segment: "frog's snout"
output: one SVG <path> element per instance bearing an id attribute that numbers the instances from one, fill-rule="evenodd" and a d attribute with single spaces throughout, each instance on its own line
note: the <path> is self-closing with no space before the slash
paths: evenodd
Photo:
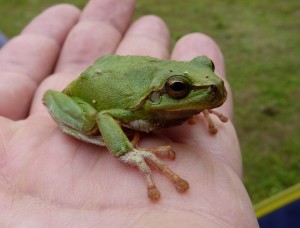
<path id="1" fill-rule="evenodd" d="M 216 84 L 210 86 L 210 89 L 212 93 L 212 97 L 213 101 L 212 102 L 216 103 L 216 106 L 218 106 L 222 105 L 225 101 L 227 97 L 227 92 L 224 85 L 224 81 L 220 81 L 220 83 Z"/>

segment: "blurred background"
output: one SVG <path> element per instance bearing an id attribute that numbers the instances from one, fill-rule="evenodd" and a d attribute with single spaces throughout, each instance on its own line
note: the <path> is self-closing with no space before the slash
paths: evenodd
<path id="1" fill-rule="evenodd" d="M 172 45 L 185 34 L 195 32 L 203 32 L 212 37 L 219 45 L 224 53 L 227 70 L 227 76 L 233 91 L 235 107 L 235 117 L 234 121 L 240 141 L 243 155 L 244 173 L 244 182 L 254 204 L 300 182 L 300 25 L 300 1 L 296 0 L 222 0 L 217 1 L 205 0 L 137 0 L 135 18 L 148 14 L 154 14 L 160 16 L 169 26 L 172 38 Z M 86 4 L 87 0 L 0 0 L 0 31 L 9 38 L 17 35 L 30 20 L 46 8 L 55 4 L 66 2 L 71 3 L 81 8 Z"/>

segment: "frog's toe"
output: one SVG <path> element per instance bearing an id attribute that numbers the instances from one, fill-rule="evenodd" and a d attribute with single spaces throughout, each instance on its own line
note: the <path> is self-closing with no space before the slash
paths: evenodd
<path id="1" fill-rule="evenodd" d="M 202 112 L 204 116 L 208 123 L 209 128 L 209 132 L 212 134 L 216 134 L 218 131 L 218 130 L 215 126 L 214 122 L 213 121 L 210 117 L 209 115 L 212 114 L 216 116 L 220 119 L 220 121 L 224 122 L 224 123 L 228 121 L 228 118 L 224 115 L 221 113 L 214 110 L 208 109 L 209 110 L 205 110 Z"/>
<path id="2" fill-rule="evenodd" d="M 211 109 L 206 109 L 208 110 L 203 110 L 202 113 L 205 119 L 208 124 L 209 132 L 214 135 L 215 134 L 219 131 L 218 130 L 214 123 L 214 122 L 210 116 L 212 114 L 218 117 L 220 121 L 225 123 L 226 122 L 228 121 L 228 117 L 221 113 Z M 188 123 L 192 125 L 197 123 L 198 119 L 199 121 L 199 116 L 194 116 L 188 120 Z"/>
<path id="3" fill-rule="evenodd" d="M 143 176 L 145 180 L 147 187 L 148 193 L 148 197 L 152 200 L 158 200 L 160 197 L 160 193 L 155 184 L 153 180 L 151 175 L 151 171 L 144 158 L 144 153 L 139 153 L 141 152 L 133 148 L 133 151 L 131 151 L 123 155 L 119 158 L 121 162 L 130 165 L 135 166 L 139 169 Z"/>
<path id="4" fill-rule="evenodd" d="M 143 148 L 143 150 L 147 150 L 151 151 L 155 156 L 156 154 L 156 156 L 164 158 L 165 157 L 169 158 L 170 160 L 174 160 L 176 159 L 176 155 L 175 151 L 172 150 L 171 146 L 158 146 L 160 147 Z"/>
<path id="5" fill-rule="evenodd" d="M 152 186 L 152 188 L 149 188 L 148 186 L 148 196 L 151 200 L 155 201 L 160 199 L 160 193 L 156 186 Z"/>
<path id="6" fill-rule="evenodd" d="M 158 200 L 160 197 L 160 193 L 155 184 L 153 180 L 151 175 L 151 171 L 146 161 L 150 163 L 160 170 L 162 174 L 173 182 L 178 192 L 184 192 L 188 190 L 189 186 L 188 182 L 183 179 L 176 174 L 165 164 L 158 158 L 156 156 L 152 151 L 141 150 L 133 149 L 133 150 L 121 156 L 120 159 L 121 162 L 129 165 L 136 166 L 140 171 L 144 177 L 147 186 L 148 192 L 148 197 L 152 200 Z"/>
<path id="7" fill-rule="evenodd" d="M 176 186 L 176 190 L 179 192 L 184 192 L 189 189 L 189 183 L 186 181 L 182 179 L 181 179 L 177 181 L 175 185 Z"/>
<path id="8" fill-rule="evenodd" d="M 140 136 L 138 132 L 135 132 L 132 142 L 133 147 L 138 150 L 150 151 L 155 155 L 162 158 L 166 157 L 172 160 L 175 160 L 176 158 L 176 154 L 174 150 L 172 150 L 171 146 L 162 146 L 154 147 L 140 148 L 139 145 L 140 140 Z"/>

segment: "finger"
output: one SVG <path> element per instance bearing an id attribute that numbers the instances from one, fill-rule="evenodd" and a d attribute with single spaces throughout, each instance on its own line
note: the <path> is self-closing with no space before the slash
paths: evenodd
<path id="1" fill-rule="evenodd" d="M 168 49 L 170 41 L 170 37 L 168 28 L 164 22 L 160 18 L 156 16 L 144 16 L 139 19 L 132 24 L 125 35 L 122 41 L 118 47 L 116 53 L 122 55 L 133 55 L 150 56 L 160 58 L 168 58 L 169 56 Z"/>
<path id="2" fill-rule="evenodd" d="M 171 58 L 173 59 L 189 61 L 195 57 L 201 55 L 205 55 L 209 57 L 214 62 L 215 66 L 215 73 L 224 79 L 227 92 L 227 99 L 225 103 L 218 109 L 232 120 L 233 113 L 232 108 L 233 110 L 232 103 L 232 94 L 229 86 L 226 80 L 225 71 L 224 59 L 220 49 L 216 43 L 209 37 L 203 34 L 199 33 L 193 33 L 195 34 L 190 34 L 183 37 L 177 42 L 173 50 Z"/>
<path id="3" fill-rule="evenodd" d="M 37 86 L 52 70 L 59 53 L 60 48 L 67 34 L 78 18 L 79 12 L 75 7 L 68 5 L 58 5 L 47 10 L 34 19 L 23 31 L 21 34 L 13 39 L 4 46 L 0 53 L 0 115 L 13 119 L 19 119 L 23 118 L 27 115 L 30 103 Z"/>
<path id="4" fill-rule="evenodd" d="M 71 31 L 66 40 L 56 67 L 55 74 L 45 80 L 41 85 L 35 95 L 30 112 L 30 114 L 42 112 L 47 112 L 41 101 L 44 93 L 49 88 L 58 90 L 62 90 L 71 80 L 75 78 L 99 57 L 106 54 L 113 53 L 119 44 L 125 30 L 126 30 L 130 23 L 134 7 L 134 0 L 91 0 L 85 8 L 77 25 Z"/>
<path id="5" fill-rule="evenodd" d="M 57 65 L 56 72 L 72 73 L 75 78 L 79 74 L 95 61 L 95 59 L 106 54 L 113 53 L 118 45 L 122 37 L 124 32 L 130 24 L 131 18 L 134 8 L 134 0 L 101 0 L 103 1 L 95 0 L 91 0 L 85 8 L 79 22 L 70 33 L 63 48 Z"/>

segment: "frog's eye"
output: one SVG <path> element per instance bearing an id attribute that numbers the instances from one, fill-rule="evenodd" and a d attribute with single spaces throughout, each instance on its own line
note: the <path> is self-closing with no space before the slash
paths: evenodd
<path id="1" fill-rule="evenodd" d="M 169 78 L 164 87 L 167 94 L 171 97 L 175 99 L 181 99 L 187 96 L 189 93 L 191 89 L 191 86 L 188 80 L 182 77 L 174 76 L 170 78 Z"/>
<path id="2" fill-rule="evenodd" d="M 212 71 L 214 72 L 215 70 L 215 66 L 213 61 L 211 60 Z"/>

